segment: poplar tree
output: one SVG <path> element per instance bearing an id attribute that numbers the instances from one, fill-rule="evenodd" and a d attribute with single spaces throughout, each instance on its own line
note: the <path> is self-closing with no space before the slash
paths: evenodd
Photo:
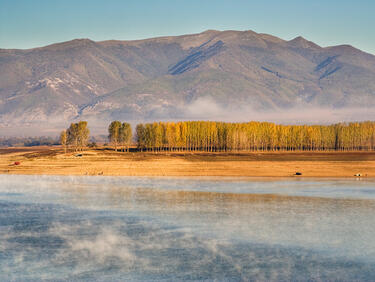
<path id="1" fill-rule="evenodd" d="M 112 121 L 109 126 L 108 129 L 108 133 L 109 133 L 108 137 L 111 144 L 112 143 L 114 145 L 115 149 L 116 152 L 117 150 L 117 146 L 120 142 L 120 132 L 122 125 L 120 121 Z"/>
<path id="2" fill-rule="evenodd" d="M 145 128 L 143 124 L 138 124 L 136 127 L 136 132 L 137 144 L 138 150 L 139 148 L 142 152 L 146 145 L 145 138 Z"/>
<path id="3" fill-rule="evenodd" d="M 60 135 L 60 142 L 64 149 L 64 153 L 66 154 L 67 148 L 66 149 L 68 139 L 67 136 L 67 131 L 65 130 L 63 130 Z"/>
<path id="4" fill-rule="evenodd" d="M 119 141 L 126 150 L 128 153 L 129 149 L 129 146 L 131 142 L 132 138 L 132 129 L 130 124 L 125 122 L 121 125 L 119 137 Z"/>
<path id="5" fill-rule="evenodd" d="M 73 146 L 75 150 L 76 151 L 81 150 L 81 152 L 86 145 L 87 145 L 89 138 L 90 131 L 89 130 L 87 125 L 88 125 L 86 121 L 81 121 L 77 123 L 71 123 L 70 127 L 67 130 L 67 142 L 68 144 Z"/>
<path id="6" fill-rule="evenodd" d="M 69 145 L 73 146 L 75 151 L 79 150 L 78 149 L 78 124 L 76 123 L 71 123 L 70 127 L 67 130 L 67 141 Z"/>
<path id="7" fill-rule="evenodd" d="M 85 146 L 86 147 L 88 143 L 89 139 L 90 132 L 88 128 L 88 123 L 85 121 L 82 121 L 78 122 L 78 139 L 81 152 Z"/>

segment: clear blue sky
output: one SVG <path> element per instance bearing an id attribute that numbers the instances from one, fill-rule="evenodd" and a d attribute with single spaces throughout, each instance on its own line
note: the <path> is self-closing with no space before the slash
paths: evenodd
<path id="1" fill-rule="evenodd" d="M 209 29 L 228 30 L 226 29 L 245 30 L 250 29 L 260 33 L 269 33 L 288 40 L 300 35 L 323 46 L 342 44 L 350 44 L 365 51 L 375 54 L 375 0 L 271 0 L 265 1 L 223 0 L 42 0 L 0 0 L 0 48 L 29 48 L 79 38 L 89 38 L 97 41 L 111 39 L 126 40 L 146 38 L 167 35 L 176 35 L 200 32 Z"/>

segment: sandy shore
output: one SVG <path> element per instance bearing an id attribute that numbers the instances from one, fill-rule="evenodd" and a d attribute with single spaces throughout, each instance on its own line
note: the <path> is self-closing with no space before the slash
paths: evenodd
<path id="1" fill-rule="evenodd" d="M 64 154 L 62 149 L 57 147 L 35 147 L 31 148 L 0 148 L 0 174 L 36 174 L 67 175 L 113 175 L 136 176 L 234 176 L 281 177 L 294 176 L 295 172 L 302 172 L 302 177 L 354 177 L 354 174 L 359 173 L 366 177 L 375 177 L 375 152 L 302 152 L 282 153 L 278 152 L 250 153 L 197 153 L 193 154 L 187 153 L 125 153 L 102 149 L 89 150 L 82 152 L 82 157 L 77 157 L 74 152 Z M 19 165 L 13 164 L 20 161 Z"/>

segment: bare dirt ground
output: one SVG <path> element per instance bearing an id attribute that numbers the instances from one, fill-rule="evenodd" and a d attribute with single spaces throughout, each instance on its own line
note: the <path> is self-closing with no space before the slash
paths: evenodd
<path id="1" fill-rule="evenodd" d="M 375 152 L 270 152 L 236 153 L 163 153 L 138 152 L 132 153 L 116 152 L 110 149 L 101 148 L 83 151 L 81 156 L 76 156 L 77 153 L 72 152 L 64 153 L 61 147 L 31 147 L 29 148 L 0 148 L 0 174 L 38 174 L 67 175 L 109 175 L 140 176 L 210 176 L 289 177 L 294 176 L 296 172 L 301 172 L 303 177 L 354 177 L 356 173 L 361 173 L 363 177 L 375 177 Z M 20 165 L 14 165 L 17 161 Z"/>

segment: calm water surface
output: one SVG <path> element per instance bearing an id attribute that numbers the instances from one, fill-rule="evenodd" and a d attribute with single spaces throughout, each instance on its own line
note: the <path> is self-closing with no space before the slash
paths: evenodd
<path id="1" fill-rule="evenodd" d="M 308 179 L 298 178 L 273 180 L 236 178 L 179 178 L 31 176 L 0 175 L 0 281 L 36 280 L 86 280 L 90 281 L 147 280 L 159 281 L 198 280 L 236 281 L 243 280 L 275 281 L 338 280 L 375 281 L 375 181 L 370 179 Z"/>

